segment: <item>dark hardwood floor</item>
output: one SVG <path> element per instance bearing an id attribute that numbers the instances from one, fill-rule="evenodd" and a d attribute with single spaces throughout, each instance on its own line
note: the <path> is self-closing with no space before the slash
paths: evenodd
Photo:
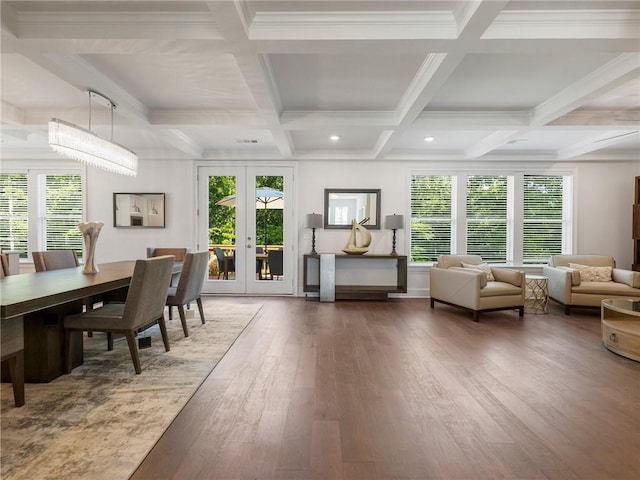
<path id="1" fill-rule="evenodd" d="M 228 352 L 133 475 L 131 479 L 286 479 L 640 479 L 640 364 L 612 353 L 603 348 L 600 338 L 600 319 L 598 310 L 576 310 L 566 317 L 558 305 L 551 303 L 551 314 L 518 316 L 516 311 L 483 314 L 475 324 L 468 313 L 442 304 L 431 310 L 426 299 L 323 303 L 297 298 L 239 298 L 207 297 L 206 302 L 261 303 L 264 307 Z"/>

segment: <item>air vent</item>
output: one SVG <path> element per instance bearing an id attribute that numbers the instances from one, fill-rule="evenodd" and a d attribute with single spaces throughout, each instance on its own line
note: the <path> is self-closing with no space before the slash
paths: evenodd
<path id="1" fill-rule="evenodd" d="M 257 144 L 259 140 L 255 139 L 235 139 L 236 143 L 243 144 Z"/>

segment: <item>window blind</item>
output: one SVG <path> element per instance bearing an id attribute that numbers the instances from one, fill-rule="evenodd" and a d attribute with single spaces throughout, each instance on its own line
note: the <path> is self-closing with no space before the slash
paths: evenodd
<path id="1" fill-rule="evenodd" d="M 564 178 L 559 176 L 524 175 L 524 201 L 523 224 L 523 263 L 547 263 L 551 254 L 562 254 L 563 228 L 563 212 Z"/>
<path id="2" fill-rule="evenodd" d="M 506 176 L 491 176 L 469 175 L 467 179 L 467 253 L 479 255 L 486 261 L 507 261 L 507 210 L 508 192 Z"/>
<path id="3" fill-rule="evenodd" d="M 411 262 L 427 262 L 436 261 L 439 255 L 451 253 L 452 227 L 452 177 L 446 176 L 413 175 L 411 179 L 411 229 L 410 234 L 411 250 Z"/>
<path id="4" fill-rule="evenodd" d="M 6 174 L 2 173 L 0 177 L 0 247 L 3 251 L 6 250 L 21 251 L 21 257 L 26 257 L 28 250 L 28 179 L 26 173 L 16 173 Z"/>
<path id="5" fill-rule="evenodd" d="M 46 175 L 45 184 L 45 199 L 44 234 L 46 250 L 55 250 L 62 249 L 75 251 L 78 257 L 82 257 L 83 238 L 77 226 L 83 219 L 82 181 L 80 174 L 62 174 L 58 175 Z"/>

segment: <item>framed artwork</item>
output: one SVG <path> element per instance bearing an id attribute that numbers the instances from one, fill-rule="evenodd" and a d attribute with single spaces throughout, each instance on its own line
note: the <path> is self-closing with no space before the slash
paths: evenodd
<path id="1" fill-rule="evenodd" d="M 380 213 L 381 189 L 325 189 L 324 194 L 324 229 L 351 229 L 352 219 L 369 229 L 380 229 Z"/>
<path id="2" fill-rule="evenodd" d="M 165 193 L 113 193 L 113 209 L 114 227 L 119 228 L 165 228 Z"/>

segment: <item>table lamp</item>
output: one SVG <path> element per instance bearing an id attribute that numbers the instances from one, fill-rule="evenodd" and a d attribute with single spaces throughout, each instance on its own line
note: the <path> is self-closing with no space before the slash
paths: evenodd
<path id="1" fill-rule="evenodd" d="M 390 255 L 394 256 L 398 255 L 396 251 L 396 233 L 397 229 L 404 229 L 404 220 L 403 215 L 398 215 L 394 214 L 392 215 L 387 215 L 385 218 L 385 228 L 393 231 L 392 247 L 392 251 Z"/>
<path id="2" fill-rule="evenodd" d="M 305 228 L 312 228 L 312 249 L 310 253 L 315 255 L 317 253 L 315 249 L 315 232 L 316 228 L 323 228 L 323 218 L 322 214 L 310 213 L 312 214 L 306 214 L 305 219 Z"/>

